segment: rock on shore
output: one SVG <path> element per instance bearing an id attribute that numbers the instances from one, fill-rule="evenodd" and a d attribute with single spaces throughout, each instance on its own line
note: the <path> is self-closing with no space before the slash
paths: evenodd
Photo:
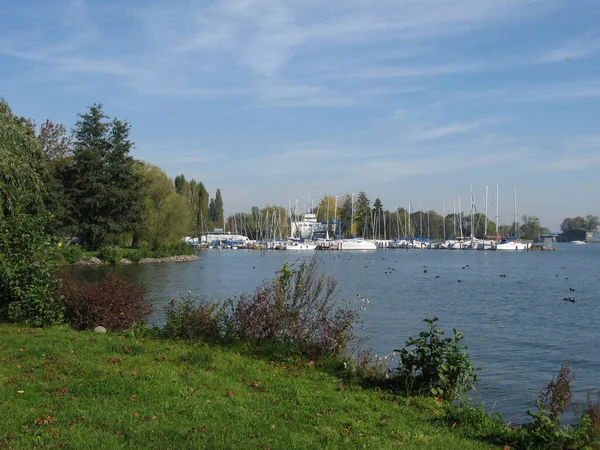
<path id="1" fill-rule="evenodd" d="M 196 261 L 202 259 L 196 255 L 177 255 L 179 256 L 174 256 L 162 258 L 144 258 L 139 261 L 139 263 L 154 263 L 177 262 L 183 262 Z M 88 258 L 83 258 L 76 262 L 75 265 L 82 266 L 86 266 L 108 264 L 96 257 L 90 257 Z M 123 259 L 117 264 L 132 264 L 133 262 L 127 259 Z"/>

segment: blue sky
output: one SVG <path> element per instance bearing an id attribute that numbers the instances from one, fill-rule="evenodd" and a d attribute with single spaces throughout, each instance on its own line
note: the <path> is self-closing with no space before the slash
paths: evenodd
<path id="1" fill-rule="evenodd" d="M 212 195 L 220 187 L 227 213 L 249 211 L 252 205 L 286 205 L 310 196 L 317 202 L 325 194 L 337 196 L 364 190 L 372 201 L 378 196 L 386 208 L 414 206 L 449 212 L 459 195 L 466 211 L 471 184 L 478 209 L 482 209 L 486 185 L 490 185 L 489 214 L 493 216 L 496 181 L 500 186 L 500 223 L 512 222 L 512 185 L 517 185 L 517 213 L 537 216 L 555 232 L 564 217 L 600 213 L 600 126 L 600 0 L 384 0 L 329 2 L 313 0 L 138 1 L 4 1 L 0 18 L 0 93 L 17 114 L 34 118 L 39 124 L 48 118 L 71 127 L 78 114 L 94 103 L 103 103 L 106 114 L 130 121 L 136 148 L 133 156 L 159 166 L 172 177 L 180 174 L 203 181 Z"/>

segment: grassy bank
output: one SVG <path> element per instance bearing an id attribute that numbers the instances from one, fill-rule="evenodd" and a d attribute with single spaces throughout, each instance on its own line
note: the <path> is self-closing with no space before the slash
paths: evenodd
<path id="1" fill-rule="evenodd" d="M 490 443 L 462 438 L 454 428 L 433 424 L 442 407 L 434 399 L 406 398 L 346 385 L 326 367 L 309 361 L 285 361 L 255 356 L 254 352 L 178 342 L 136 338 L 131 334 L 99 334 L 73 331 L 66 327 L 32 329 L 0 324 L 0 379 L 3 385 L 0 394 L 0 447 L 23 449 L 38 446 L 45 448 L 376 448 L 436 449 L 490 449 Z"/>

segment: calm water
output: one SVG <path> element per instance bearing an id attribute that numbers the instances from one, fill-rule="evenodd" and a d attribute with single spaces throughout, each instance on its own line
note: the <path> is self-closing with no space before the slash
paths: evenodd
<path id="1" fill-rule="evenodd" d="M 387 354 L 426 327 L 422 319 L 438 316 L 440 327 L 450 332 L 453 327 L 465 332 L 465 342 L 476 365 L 482 368 L 479 388 L 474 397 L 488 408 L 501 413 L 504 419 L 519 422 L 526 420 L 525 410 L 533 408 L 538 393 L 565 362 L 575 371 L 574 390 L 576 402 L 584 402 L 588 390 L 600 390 L 600 359 L 597 348 L 600 343 L 600 244 L 577 245 L 559 244 L 555 252 L 508 252 L 405 250 L 379 250 L 372 252 L 319 252 L 320 269 L 338 278 L 344 298 L 353 299 L 357 292 L 371 300 L 362 316 L 365 332 L 369 337 L 368 344 L 377 354 Z M 206 298 L 221 299 L 234 294 L 251 291 L 264 279 L 270 279 L 285 262 L 297 262 L 309 259 L 311 255 L 298 252 L 267 252 L 263 257 L 259 251 L 231 250 L 206 250 L 201 252 L 202 261 L 189 263 L 119 266 L 112 269 L 145 285 L 156 309 L 153 321 L 160 325 L 164 319 L 163 305 L 183 291 L 189 290 Z M 96 279 L 108 268 L 74 268 L 80 276 Z M 576 298 L 575 304 L 562 300 L 568 296 Z"/>

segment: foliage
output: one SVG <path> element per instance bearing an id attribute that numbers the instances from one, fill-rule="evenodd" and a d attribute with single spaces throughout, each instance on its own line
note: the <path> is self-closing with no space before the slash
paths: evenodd
<path id="1" fill-rule="evenodd" d="M 160 247 L 170 242 L 179 241 L 190 232 L 190 213 L 191 209 L 183 196 L 178 195 L 169 178 L 160 168 L 146 163 L 140 163 L 135 167 L 145 182 L 145 186 L 143 190 L 144 202 L 144 210 L 142 224 L 139 231 L 141 239 L 148 243 L 152 250 L 156 250 Z"/>
<path id="2" fill-rule="evenodd" d="M 104 246 L 99 251 L 99 257 L 101 260 L 111 264 L 115 264 L 119 262 L 119 261 L 123 259 L 124 255 L 123 249 L 117 246 Z"/>
<path id="3" fill-rule="evenodd" d="M 142 198 L 141 194 L 142 184 L 139 176 L 133 167 L 134 160 L 129 154 L 134 145 L 129 139 L 130 126 L 125 122 L 115 119 L 108 123 L 101 104 L 90 107 L 88 113 L 79 115 L 80 119 L 73 131 L 75 140 L 74 149 L 71 193 L 73 201 L 73 215 L 76 219 L 76 224 L 85 246 L 91 249 L 97 249 L 105 244 L 109 235 L 135 230 L 140 221 L 142 213 Z"/>
<path id="4" fill-rule="evenodd" d="M 285 264 L 275 279 L 258 287 L 253 295 L 243 295 L 238 298 L 233 309 L 232 322 L 238 337 L 252 343 L 259 343 L 273 340 L 282 342 L 304 354 L 321 355 L 332 353 L 342 355 L 354 338 L 354 326 L 358 318 L 358 310 L 351 308 L 348 303 L 343 307 L 339 307 L 337 281 L 332 277 L 318 274 L 318 263 L 315 255 L 309 263 L 303 262 L 295 271 L 290 265 Z"/>
<path id="5" fill-rule="evenodd" d="M 565 218 L 560 226 L 561 232 L 565 233 L 574 230 L 597 231 L 600 225 L 600 217 L 593 215 L 587 215 L 586 218 L 579 216 L 572 218 Z"/>
<path id="6" fill-rule="evenodd" d="M 180 293 L 181 301 L 179 302 L 174 299 L 169 303 L 165 309 L 166 315 L 166 323 L 162 330 L 164 335 L 169 338 L 174 339 L 216 341 L 222 340 L 223 336 L 223 331 L 221 327 L 224 314 L 224 306 L 218 302 L 209 302 L 198 297 L 194 298 L 189 290 L 186 294 Z"/>
<path id="7" fill-rule="evenodd" d="M 72 155 L 73 149 L 73 144 L 72 139 L 64 125 L 60 124 L 55 124 L 50 120 L 48 118 L 40 128 L 37 138 L 40 144 L 42 150 L 47 160 L 52 161 L 50 160 L 64 159 Z"/>
<path id="8" fill-rule="evenodd" d="M 224 224 L 224 218 L 223 201 L 220 189 L 217 189 L 215 198 L 214 209 L 214 217 L 215 225 L 219 228 L 223 228 Z"/>
<path id="9" fill-rule="evenodd" d="M 558 373 L 540 393 L 536 402 L 537 412 L 528 411 L 528 415 L 532 417 L 531 421 L 522 426 L 518 433 L 519 445 L 524 448 L 562 449 L 596 449 L 600 447 L 600 393 L 595 404 L 591 401 L 591 396 L 588 395 L 588 401 L 582 412 L 577 415 L 577 420 L 569 426 L 561 426 L 561 416 L 568 410 L 572 396 L 571 387 L 573 376 L 571 369 L 563 365 Z"/>
<path id="10" fill-rule="evenodd" d="M 521 238 L 526 239 L 533 240 L 537 238 L 542 234 L 546 234 L 550 232 L 550 230 L 546 228 L 541 226 L 539 217 L 532 216 L 522 215 L 522 223 L 520 227 L 520 232 L 519 234 Z"/>
<path id="11" fill-rule="evenodd" d="M 79 282 L 65 273 L 59 275 L 60 282 L 55 294 L 56 299 L 64 306 L 66 321 L 74 328 L 79 330 L 92 329 L 99 325 L 111 330 L 122 330 L 130 328 L 133 323 L 140 323 L 153 311 L 150 303 L 144 298 L 145 290 L 142 286 L 132 282 L 125 278 L 109 272 L 103 281 L 97 282 Z"/>
<path id="12" fill-rule="evenodd" d="M 69 245 L 61 247 L 61 253 L 64 260 L 67 264 L 73 264 L 80 260 L 83 256 L 83 251 L 80 246 L 74 245 Z"/>
<path id="13" fill-rule="evenodd" d="M 0 313 L 8 319 L 18 322 L 23 322 L 35 326 L 44 326 L 62 321 L 62 309 L 54 300 L 52 295 L 55 287 L 55 279 L 53 275 L 55 267 L 54 248 L 50 243 L 50 238 L 45 231 L 48 221 L 47 216 L 26 214 L 16 211 L 0 219 Z"/>
<path id="14" fill-rule="evenodd" d="M 358 311 L 347 304 L 343 307 L 338 306 L 337 281 L 332 277 L 318 274 L 316 256 L 308 263 L 304 262 L 295 270 L 286 263 L 272 281 L 262 283 L 253 294 L 245 294 L 222 303 L 212 303 L 196 299 L 196 303 L 188 296 L 183 298 L 183 303 L 172 302 L 167 309 L 167 329 L 169 335 L 187 337 L 201 337 L 208 340 L 241 341 L 257 345 L 269 342 L 282 343 L 289 353 L 297 352 L 315 356 L 329 354 L 343 354 L 354 338 L 354 326 L 358 317 Z M 185 326 L 193 328 L 186 331 Z"/>
<path id="15" fill-rule="evenodd" d="M 43 157 L 40 146 L 35 136 L 34 128 L 25 120 L 14 115 L 8 105 L 0 97 L 0 217 L 18 209 L 29 212 L 41 205 L 44 190 L 41 176 L 44 172 Z"/>
<path id="16" fill-rule="evenodd" d="M 453 329 L 453 337 L 444 337 L 445 332 L 437 328 L 438 317 L 423 320 L 428 324 L 428 330 L 421 332 L 417 338 L 409 338 L 403 349 L 393 350 L 399 354 L 399 362 L 393 382 L 411 393 L 424 393 L 448 400 L 457 399 L 461 394 L 474 388 L 478 380 L 476 373 L 477 369 L 473 367 L 469 355 L 464 351 L 468 347 L 461 345 L 463 334 Z"/>

